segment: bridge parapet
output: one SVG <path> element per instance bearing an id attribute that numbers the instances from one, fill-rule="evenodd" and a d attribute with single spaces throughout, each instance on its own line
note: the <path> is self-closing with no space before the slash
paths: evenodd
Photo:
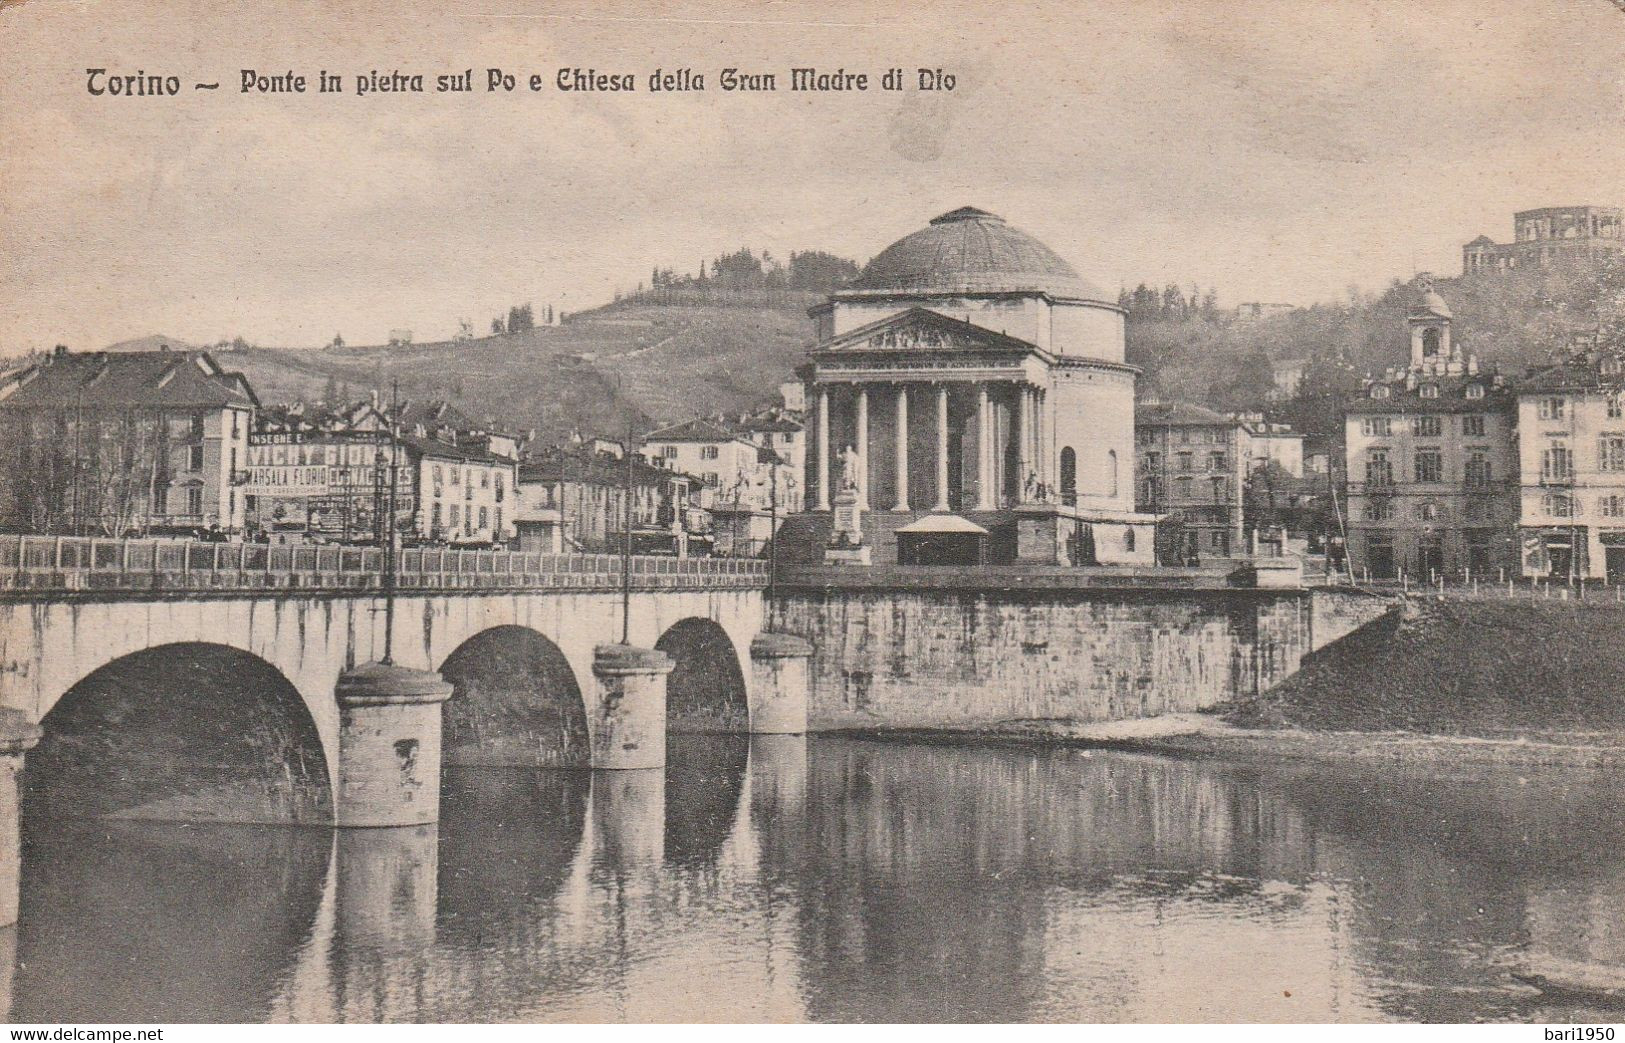
<path id="1" fill-rule="evenodd" d="M 339 546 L 279 546 L 175 540 L 112 539 L 0 535 L 0 592 L 76 593 L 229 590 L 381 590 L 386 583 L 382 548 Z M 400 550 L 395 582 L 401 591 L 476 590 L 617 590 L 622 584 L 622 558 L 610 554 L 555 554 L 450 548 L 412 548 Z M 758 589 L 767 587 L 768 563 L 749 559 L 636 556 L 631 558 L 631 584 L 634 590 Z"/>

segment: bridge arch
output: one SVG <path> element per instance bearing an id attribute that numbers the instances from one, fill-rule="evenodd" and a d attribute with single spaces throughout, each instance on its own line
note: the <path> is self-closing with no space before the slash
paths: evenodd
<path id="1" fill-rule="evenodd" d="M 190 821 L 332 824 L 333 816 L 332 760 L 305 697 L 280 669 L 263 658 L 233 646 L 206 642 L 177 642 L 128 653 L 99 666 L 69 687 L 40 720 L 45 736 L 28 758 L 22 794 L 30 813 L 50 818 L 113 818 Z"/>
<path id="2" fill-rule="evenodd" d="M 579 679 L 563 651 L 551 639 L 530 627 L 508 624 L 488 628 L 463 641 L 438 668 L 441 676 L 455 688 L 442 710 L 443 762 L 455 766 L 477 765 L 582 768 L 590 766 L 588 715 Z"/>
<path id="3" fill-rule="evenodd" d="M 674 659 L 674 667 L 667 679 L 667 732 L 748 732 L 750 718 L 747 685 L 738 650 L 725 628 L 712 618 L 690 617 L 679 620 L 666 629 L 654 646 Z"/>

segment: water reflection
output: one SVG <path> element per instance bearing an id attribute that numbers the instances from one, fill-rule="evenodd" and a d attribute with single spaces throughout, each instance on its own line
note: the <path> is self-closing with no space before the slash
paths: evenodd
<path id="1" fill-rule="evenodd" d="M 439 829 L 331 831 L 27 822 L 22 924 L 0 935 L 0 995 L 15 1020 L 1467 1020 L 1471 1018 L 1594 1020 L 1610 1016 L 1515 983 L 1508 970 L 1544 960 L 1625 974 L 1625 869 L 1616 858 L 1625 811 L 1621 784 L 1589 773 L 1528 777 L 1493 769 L 1444 778 L 1401 772 L 1248 767 L 1104 753 L 951 748 L 831 738 L 694 736 L 674 741 L 666 771 L 599 772 L 464 768 L 447 771 Z"/>

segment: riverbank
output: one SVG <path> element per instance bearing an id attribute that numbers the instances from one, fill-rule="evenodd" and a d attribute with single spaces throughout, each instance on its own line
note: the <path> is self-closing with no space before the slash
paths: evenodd
<path id="1" fill-rule="evenodd" d="M 1599 769 L 1625 766 L 1625 732 L 1560 732 L 1499 736 L 1476 736 L 1397 731 L 1330 730 L 1243 726 L 1215 714 L 1170 714 L 1147 718 L 1105 722 L 1013 721 L 976 729 L 860 729 L 849 732 L 871 738 L 946 744 L 987 744 L 1048 745 L 1119 750 L 1177 756 L 1268 761 L 1320 761 L 1448 767 L 1493 764 L 1509 766 Z"/>

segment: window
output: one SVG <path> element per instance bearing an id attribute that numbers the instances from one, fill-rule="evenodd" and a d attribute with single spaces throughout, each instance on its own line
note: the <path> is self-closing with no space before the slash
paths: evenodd
<path id="1" fill-rule="evenodd" d="M 1211 472 L 1220 472 L 1225 470 L 1227 465 L 1227 454 L 1221 451 L 1214 451 L 1209 454 L 1208 469 Z"/>
<path id="2" fill-rule="evenodd" d="M 1543 507 L 1544 513 L 1551 517 L 1570 518 L 1578 516 L 1578 512 L 1573 498 L 1566 494 L 1555 493 L 1546 495 L 1543 499 Z"/>
<path id="3" fill-rule="evenodd" d="M 719 477 L 717 472 L 707 471 L 703 475 L 706 486 L 713 488 L 719 487 Z"/>
<path id="4" fill-rule="evenodd" d="M 1419 437 L 1440 437 L 1442 430 L 1441 417 L 1436 416 L 1420 416 L 1413 419 L 1412 434 Z"/>
<path id="5" fill-rule="evenodd" d="M 201 471 L 204 466 L 204 447 L 201 445 L 194 445 L 189 447 L 188 456 L 188 469 L 192 471 Z"/>
<path id="6" fill-rule="evenodd" d="M 1062 447 L 1060 455 L 1060 488 L 1063 504 L 1072 505 L 1076 503 L 1077 487 L 1077 470 L 1075 450 L 1070 446 Z"/>
<path id="7" fill-rule="evenodd" d="M 714 460 L 719 458 L 719 447 L 712 445 L 707 445 L 702 447 L 701 456 L 702 460 Z"/>
<path id="8" fill-rule="evenodd" d="M 1380 384 L 1372 386 L 1370 390 L 1370 397 L 1373 399 L 1387 399 L 1390 395 L 1390 390 L 1386 385 Z"/>
<path id="9" fill-rule="evenodd" d="M 1136 546 L 1136 541 L 1135 532 L 1132 526 L 1127 526 L 1124 531 L 1123 545 L 1125 551 L 1130 552 L 1134 551 Z"/>
<path id="10" fill-rule="evenodd" d="M 1476 383 L 1467 385 L 1465 392 L 1465 398 L 1472 400 L 1476 400 L 1484 398 L 1485 394 L 1484 386 Z"/>
<path id="11" fill-rule="evenodd" d="M 1439 389 L 1437 385 L 1431 384 L 1425 384 L 1420 387 L 1419 392 L 1422 399 L 1437 399 L 1439 395 Z"/>
<path id="12" fill-rule="evenodd" d="M 234 446 L 229 449 L 229 471 L 234 474 L 237 470 L 238 458 L 238 448 Z"/>
<path id="13" fill-rule="evenodd" d="M 1625 471 L 1625 435 L 1609 433 L 1599 437 L 1598 450 L 1599 470 L 1613 472 Z"/>
<path id="14" fill-rule="evenodd" d="M 460 484 L 460 469 L 455 467 L 450 467 L 450 484 L 455 486 Z"/>
<path id="15" fill-rule="evenodd" d="M 1391 501 L 1387 499 L 1373 499 L 1366 502 L 1363 512 L 1363 516 L 1366 521 L 1387 521 L 1393 518 L 1393 506 Z"/>
<path id="16" fill-rule="evenodd" d="M 441 465 L 435 464 L 432 468 L 432 473 L 433 483 L 438 486 L 443 484 L 443 470 Z"/>
<path id="17" fill-rule="evenodd" d="M 501 537 L 503 533 L 502 508 L 495 508 L 493 511 L 493 518 L 492 522 L 493 534 L 498 537 Z"/>
<path id="18" fill-rule="evenodd" d="M 449 506 L 449 524 L 452 529 L 456 529 L 460 521 L 460 505 L 454 503 Z"/>
<path id="19" fill-rule="evenodd" d="M 231 414 L 232 419 L 231 436 L 234 440 L 240 438 L 241 434 L 241 412 L 232 409 Z"/>
<path id="20" fill-rule="evenodd" d="M 1108 496 L 1115 497 L 1119 495 L 1119 487 L 1118 458 L 1115 450 L 1109 450 L 1107 456 L 1108 482 Z"/>
<path id="21" fill-rule="evenodd" d="M 792 432 L 788 432 L 781 435 L 781 442 L 785 445 L 793 445 L 795 441 L 795 434 Z"/>
<path id="22" fill-rule="evenodd" d="M 678 455 L 678 447 L 674 445 L 666 445 L 661 448 L 661 456 L 665 459 L 675 459 Z"/>
<path id="23" fill-rule="evenodd" d="M 491 476 L 489 470 L 482 470 L 480 473 L 480 486 L 482 489 L 486 489 L 490 487 L 490 480 Z"/>
<path id="24" fill-rule="evenodd" d="M 1538 415 L 1540 420 L 1562 420 L 1565 415 L 1565 399 L 1560 397 L 1542 398 L 1538 405 Z"/>
<path id="25" fill-rule="evenodd" d="M 1224 502 L 1226 481 L 1223 477 L 1215 477 L 1210 479 L 1212 500 L 1215 502 Z"/>
<path id="26" fill-rule="evenodd" d="M 1228 554 L 1229 547 L 1228 534 L 1222 531 L 1213 531 L 1210 535 L 1210 547 L 1213 552 L 1222 556 Z"/>
<path id="27" fill-rule="evenodd" d="M 1436 521 L 1439 516 L 1439 507 L 1437 503 L 1427 501 L 1415 505 L 1414 512 L 1414 519 L 1420 521 Z"/>
<path id="28" fill-rule="evenodd" d="M 1443 480 L 1442 453 L 1436 448 L 1417 449 L 1414 458 L 1415 482 L 1439 482 Z"/>
<path id="29" fill-rule="evenodd" d="M 187 491 L 187 514 L 194 517 L 202 516 L 203 506 L 203 490 L 199 487 L 189 487 Z"/>
<path id="30" fill-rule="evenodd" d="M 495 499 L 497 503 L 503 502 L 505 495 L 505 482 L 504 477 L 501 473 L 497 473 L 495 483 Z"/>
<path id="31" fill-rule="evenodd" d="M 1185 500 L 1191 499 L 1191 478 L 1182 476 L 1175 480 L 1175 492 L 1178 498 Z"/>
<path id="32" fill-rule="evenodd" d="M 1570 452 L 1563 443 L 1555 443 L 1543 451 L 1541 462 L 1541 478 L 1543 482 L 1569 480 L 1572 474 L 1572 462 Z"/>
<path id="33" fill-rule="evenodd" d="M 159 515 L 168 514 L 168 488 L 164 486 L 158 486 L 154 491 L 152 512 Z"/>
<path id="34" fill-rule="evenodd" d="M 205 418 L 203 414 L 196 414 L 191 417 L 190 435 L 193 440 L 200 440 L 204 437 L 205 429 Z"/>
<path id="35" fill-rule="evenodd" d="M 1603 516 L 1616 518 L 1625 517 L 1625 496 L 1614 494 L 1599 498 L 1599 506 L 1600 512 Z"/>
<path id="36" fill-rule="evenodd" d="M 1619 419 L 1625 416 L 1625 395 L 1616 394 L 1608 398 L 1606 404 L 1607 415 L 1609 419 Z"/>
<path id="37" fill-rule="evenodd" d="M 1145 459 L 1145 466 L 1148 471 L 1156 471 L 1160 470 L 1161 462 L 1161 453 L 1153 451 L 1146 454 Z"/>
<path id="38" fill-rule="evenodd" d="M 1474 450 L 1469 453 L 1464 470 L 1464 480 L 1469 487 L 1480 488 L 1488 487 L 1492 480 L 1491 465 L 1486 451 L 1480 450 Z"/>
<path id="39" fill-rule="evenodd" d="M 1367 436 L 1378 437 L 1386 437 L 1391 435 L 1391 417 L 1366 417 L 1362 419 L 1362 433 Z"/>
<path id="40" fill-rule="evenodd" d="M 478 528 L 483 529 L 487 526 L 489 518 L 487 506 L 481 505 L 478 510 Z"/>
<path id="41" fill-rule="evenodd" d="M 1183 451 L 1178 453 L 1176 458 L 1178 470 L 1188 472 L 1193 469 L 1193 454 L 1187 451 Z"/>
<path id="42" fill-rule="evenodd" d="M 1440 354 L 1440 331 L 1436 328 L 1430 328 L 1423 331 L 1422 342 L 1422 351 L 1423 357 L 1428 358 L 1434 357 Z"/>
<path id="43" fill-rule="evenodd" d="M 1462 435 L 1467 436 L 1483 437 L 1485 433 L 1485 418 L 1480 415 L 1470 415 L 1462 417 Z"/>
<path id="44" fill-rule="evenodd" d="M 1392 464 L 1385 449 L 1374 449 L 1369 451 L 1366 466 L 1366 482 L 1372 485 L 1385 486 L 1393 484 Z"/>
<path id="45" fill-rule="evenodd" d="M 437 502 L 433 504 L 432 519 L 432 527 L 438 529 L 443 525 L 443 508 L 441 503 Z"/>

